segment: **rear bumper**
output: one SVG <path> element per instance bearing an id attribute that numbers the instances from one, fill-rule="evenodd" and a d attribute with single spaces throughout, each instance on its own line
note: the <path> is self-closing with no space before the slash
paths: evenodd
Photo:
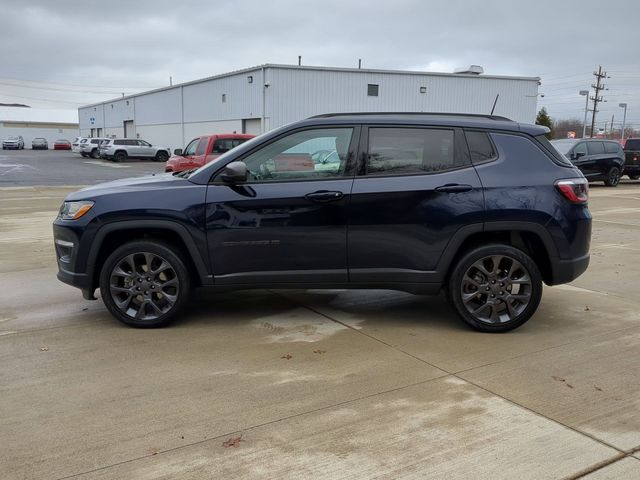
<path id="1" fill-rule="evenodd" d="M 551 261 L 551 278 L 549 282 L 546 283 L 549 285 L 557 285 L 567 283 L 572 281 L 578 277 L 587 270 L 590 260 L 590 255 L 586 254 L 585 256 L 567 260 L 563 259 L 556 259 Z"/>
<path id="2" fill-rule="evenodd" d="M 624 168 L 624 174 L 640 175 L 640 164 L 636 165 L 634 164 L 628 165 L 627 163 Z"/>

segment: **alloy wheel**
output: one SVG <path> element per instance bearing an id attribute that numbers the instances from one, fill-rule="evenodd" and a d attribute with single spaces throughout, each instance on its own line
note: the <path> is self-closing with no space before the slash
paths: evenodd
<path id="1" fill-rule="evenodd" d="M 508 256 L 494 255 L 482 258 L 471 265 L 464 274 L 461 285 L 461 295 L 463 304 L 467 311 L 479 321 L 488 324 L 499 324 L 511 321 L 520 315 L 530 303 L 532 294 L 532 284 L 531 275 L 522 263 Z"/>
<path id="2" fill-rule="evenodd" d="M 126 315 L 140 321 L 150 321 L 155 320 L 169 311 L 176 303 L 180 290 L 180 282 L 175 269 L 169 262 L 159 255 L 148 252 L 139 252 L 128 255 L 117 262 L 110 274 L 109 287 L 111 296 L 117 308 Z"/>

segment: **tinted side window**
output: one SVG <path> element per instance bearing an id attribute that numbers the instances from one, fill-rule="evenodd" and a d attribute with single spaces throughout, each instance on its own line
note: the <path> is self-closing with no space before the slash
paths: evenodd
<path id="1" fill-rule="evenodd" d="M 204 155 L 208 144 L 209 138 L 210 137 L 203 137 L 199 140 L 195 153 L 195 155 Z"/>
<path id="2" fill-rule="evenodd" d="M 466 131 L 465 133 L 471 157 L 472 163 L 478 163 L 490 160 L 497 156 L 492 144 L 486 132 L 474 131 Z"/>
<path id="3" fill-rule="evenodd" d="M 618 153 L 620 149 L 619 144 L 615 142 L 604 142 L 605 150 L 606 153 Z"/>
<path id="4" fill-rule="evenodd" d="M 123 145 L 124 143 L 124 141 L 122 140 L 114 140 L 113 144 L 116 145 Z"/>
<path id="5" fill-rule="evenodd" d="M 605 152 L 603 142 L 587 142 L 587 146 L 588 152 L 591 155 L 602 154 Z"/>
<path id="6" fill-rule="evenodd" d="M 220 154 L 225 153 L 230 150 L 243 143 L 247 140 L 244 139 L 219 139 L 214 142 L 212 149 L 212 153 L 216 154 Z"/>
<path id="7" fill-rule="evenodd" d="M 369 144 L 366 169 L 366 175 L 393 175 L 429 173 L 446 170 L 456 167 L 454 151 L 454 131 L 442 129 L 410 128 L 369 128 Z"/>
<path id="8" fill-rule="evenodd" d="M 346 127 L 305 130 L 293 133 L 279 139 L 263 147 L 243 159 L 249 169 L 249 182 L 264 182 L 318 180 L 328 178 L 336 178 L 344 175 L 349 154 L 349 147 L 354 128 Z M 316 160 L 320 151 L 330 151 L 337 158 L 336 162 L 325 163 Z"/>
<path id="9" fill-rule="evenodd" d="M 573 149 L 573 154 L 576 155 L 579 153 L 581 153 L 585 155 L 587 155 L 587 147 L 585 142 L 580 142 L 582 143 L 578 143 Z"/>

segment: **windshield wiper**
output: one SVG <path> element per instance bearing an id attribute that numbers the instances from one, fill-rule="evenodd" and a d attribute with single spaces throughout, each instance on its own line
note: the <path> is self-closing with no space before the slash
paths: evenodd
<path id="1" fill-rule="evenodd" d="M 197 169 L 198 168 L 194 168 L 190 169 L 173 173 L 173 177 L 174 176 L 182 178 L 187 178 L 189 177 L 191 173 L 195 172 Z"/>

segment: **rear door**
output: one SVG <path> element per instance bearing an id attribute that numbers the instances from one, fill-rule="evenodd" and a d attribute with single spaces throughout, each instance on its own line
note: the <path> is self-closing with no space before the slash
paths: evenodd
<path id="1" fill-rule="evenodd" d="M 584 157 L 585 161 L 581 164 L 583 172 L 588 177 L 599 177 L 605 175 L 608 170 L 608 165 L 611 161 L 607 161 L 608 156 L 605 152 L 604 143 L 601 141 L 591 141 L 586 142 L 587 146 L 588 156 Z"/>
<path id="2" fill-rule="evenodd" d="M 438 127 L 404 127 L 372 126 L 363 130 L 361 149 L 365 152 L 361 157 L 352 191 L 349 212 L 348 252 L 350 281 L 371 283 L 408 282 L 437 282 L 436 266 L 450 239 L 463 226 L 482 223 L 484 210 L 482 189 L 478 175 L 470 161 L 462 129 Z"/>

